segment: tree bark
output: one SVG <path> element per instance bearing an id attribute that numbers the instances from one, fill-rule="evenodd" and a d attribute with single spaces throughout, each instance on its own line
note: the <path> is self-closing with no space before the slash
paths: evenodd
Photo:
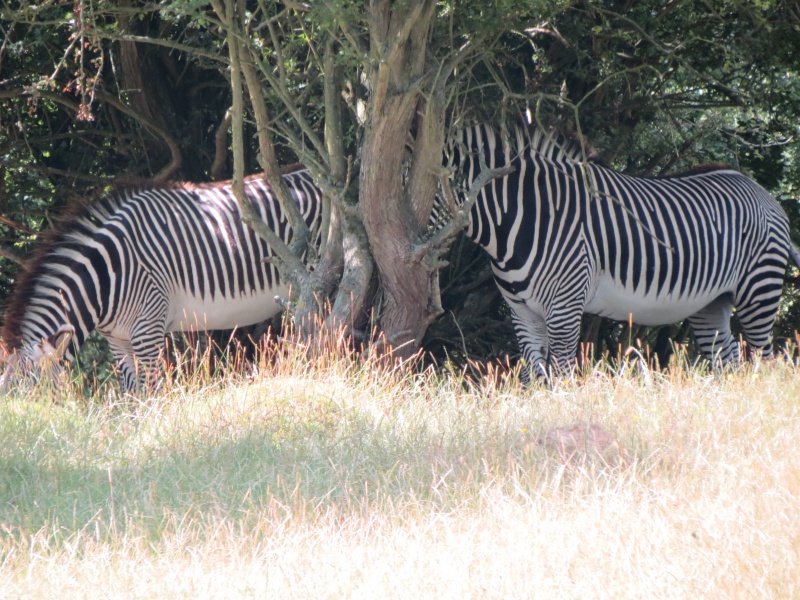
<path id="1" fill-rule="evenodd" d="M 426 0 L 416 3 L 396 3 L 403 8 L 394 8 L 395 3 L 389 1 L 373 2 L 370 7 L 371 27 L 371 67 L 369 71 L 370 103 L 363 146 L 359 188 L 361 213 L 373 256 L 379 271 L 383 302 L 380 325 L 386 340 L 400 357 L 410 356 L 416 351 L 429 324 L 441 311 L 438 282 L 438 265 L 430 265 L 412 252 L 421 241 L 422 229 L 415 214 L 411 190 L 424 189 L 435 190 L 436 174 L 417 170 L 416 177 L 433 177 L 433 187 L 412 183 L 404 186 L 402 175 L 406 158 L 406 143 L 421 100 L 421 83 L 424 73 L 428 34 L 434 17 L 435 2 Z"/>

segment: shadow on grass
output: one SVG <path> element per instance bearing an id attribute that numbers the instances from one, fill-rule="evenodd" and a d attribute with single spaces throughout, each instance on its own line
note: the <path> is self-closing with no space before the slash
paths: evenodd
<path id="1" fill-rule="evenodd" d="M 115 539 L 127 533 L 156 541 L 186 523 L 201 524 L 223 519 L 245 528 L 258 526 L 264 519 L 302 518 L 309 521 L 329 511 L 345 514 L 408 504 L 446 510 L 479 503 L 483 486 L 506 479 L 508 486 L 534 490 L 548 470 L 557 469 L 530 433 L 498 423 L 478 427 L 466 420 L 448 426 L 422 419 L 401 426 L 391 419 L 375 419 L 374 414 L 321 402 L 301 415 L 279 410 L 244 426 L 221 424 L 212 430 L 204 425 L 154 434 L 152 420 L 137 421 L 134 417 L 115 417 L 113 428 L 96 416 L 69 411 L 26 409 L 5 412 L 0 428 L 4 443 L 0 465 L 0 533 L 4 546 L 23 544 L 32 536 L 45 535 L 55 545 L 87 531 L 99 541 Z"/>

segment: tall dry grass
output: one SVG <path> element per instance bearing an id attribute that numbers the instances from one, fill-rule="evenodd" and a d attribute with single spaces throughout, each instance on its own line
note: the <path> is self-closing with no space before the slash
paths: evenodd
<path id="1" fill-rule="evenodd" d="M 476 381 L 455 374 L 395 370 L 375 359 L 339 354 L 312 361 L 298 346 L 266 356 L 249 372 L 235 369 L 214 377 L 210 366 L 193 375 L 179 364 L 177 380 L 154 399 L 121 402 L 112 395 L 89 402 L 71 389 L 37 387 L 0 399 L 0 596 L 6 598 L 508 598 L 740 598 L 792 598 L 800 595 L 800 371 L 778 362 L 723 376 L 681 366 L 664 375 L 632 364 L 619 376 L 600 366 L 576 380 L 526 389 L 490 374 Z"/>

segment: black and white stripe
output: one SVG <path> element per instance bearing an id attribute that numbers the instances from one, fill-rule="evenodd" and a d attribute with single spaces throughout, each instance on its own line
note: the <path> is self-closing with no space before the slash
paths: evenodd
<path id="1" fill-rule="evenodd" d="M 482 125 L 458 130 L 447 143 L 446 162 L 458 166 L 463 193 L 481 170 L 479 156 L 490 169 L 512 165 L 515 172 L 487 183 L 472 208 L 466 234 L 490 254 L 496 282 L 510 307 L 521 349 L 532 374 L 546 375 L 548 360 L 560 370 L 574 363 L 579 339 L 581 315 L 586 312 L 647 325 L 666 324 L 689 318 L 701 349 L 708 358 L 724 363 L 740 360 L 738 342 L 731 333 L 730 316 L 735 307 L 746 341 L 767 356 L 771 354 L 771 332 L 779 302 L 788 254 L 800 265 L 800 253 L 790 240 L 787 216 L 774 198 L 749 177 L 728 168 L 709 168 L 695 173 L 663 178 L 628 177 L 587 159 L 578 144 L 537 129 L 514 128 L 509 136 Z"/>
<path id="2" fill-rule="evenodd" d="M 229 181 L 224 184 L 188 185 L 134 189 L 112 194 L 91 204 L 84 213 L 72 220 L 34 264 L 30 279 L 12 300 L 8 310 L 15 313 L 3 336 L 25 361 L 36 360 L 43 344 L 67 329 L 73 336 L 64 356 L 71 361 L 76 350 L 95 329 L 107 337 L 119 365 L 122 383 L 130 391 L 155 370 L 167 331 L 225 329 L 261 322 L 280 312 L 273 296 L 286 294 L 274 265 L 268 261 L 274 251 L 244 223 Z M 288 244 L 292 236 L 290 225 L 269 185 L 259 176 L 245 180 L 245 193 L 262 219 Z M 322 207 L 321 193 L 305 169 L 283 176 L 289 190 L 317 241 Z"/>

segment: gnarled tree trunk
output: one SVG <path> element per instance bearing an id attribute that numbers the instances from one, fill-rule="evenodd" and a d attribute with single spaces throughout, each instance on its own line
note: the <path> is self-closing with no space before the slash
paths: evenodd
<path id="1" fill-rule="evenodd" d="M 411 177 L 428 179 L 427 184 L 404 181 L 403 172 L 406 165 L 408 135 L 421 107 L 427 40 L 435 12 L 435 1 L 425 0 L 415 3 L 372 2 L 371 7 L 370 69 L 368 75 L 370 102 L 363 145 L 359 189 L 361 213 L 373 256 L 379 272 L 382 300 L 380 326 L 386 338 L 400 356 L 409 356 L 416 350 L 430 322 L 441 312 L 437 267 L 414 249 L 420 245 L 425 218 L 419 219 L 413 207 L 426 202 L 414 202 L 412 190 L 427 189 L 431 195 L 435 189 L 437 173 L 435 169 L 410 169 Z M 426 153 L 415 152 L 415 159 Z"/>

